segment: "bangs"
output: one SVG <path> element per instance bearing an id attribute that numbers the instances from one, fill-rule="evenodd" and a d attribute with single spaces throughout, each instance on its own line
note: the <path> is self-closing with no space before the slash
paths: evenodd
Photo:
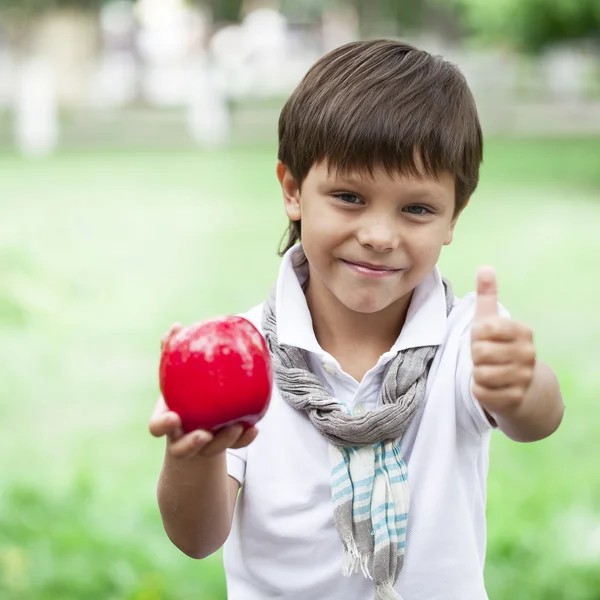
<path id="1" fill-rule="evenodd" d="M 347 130 L 333 132 L 330 127 L 326 134 L 314 136 L 320 143 L 314 147 L 314 165 L 325 161 L 330 172 L 338 172 L 344 175 L 356 174 L 362 177 L 373 179 L 378 171 L 382 170 L 391 176 L 409 176 L 438 179 L 447 172 L 462 181 L 467 179 L 467 165 L 461 163 L 455 149 L 455 144 L 441 138 L 438 134 L 439 130 L 413 132 L 401 127 L 402 135 L 398 134 L 399 130 L 398 126 L 377 128 L 363 121 L 349 126 Z"/>

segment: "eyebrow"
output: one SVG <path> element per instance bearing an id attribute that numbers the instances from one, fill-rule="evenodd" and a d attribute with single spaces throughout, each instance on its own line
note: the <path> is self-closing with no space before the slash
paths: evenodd
<path id="1" fill-rule="evenodd" d="M 442 199 L 442 191 L 437 189 L 428 189 L 419 191 L 407 192 L 406 197 L 412 201 L 438 200 Z"/>
<path id="2" fill-rule="evenodd" d="M 406 192 L 404 197 L 413 201 L 436 200 L 440 200 L 442 195 L 442 191 L 436 184 L 422 188 Z M 330 184 L 336 185 L 345 184 L 358 187 L 363 186 L 370 186 L 377 178 L 363 177 L 356 177 L 349 175 L 337 174 L 339 175 L 333 175 L 330 179 Z"/>
<path id="3" fill-rule="evenodd" d="M 346 175 L 337 173 L 335 174 L 331 174 L 329 177 L 330 182 L 335 184 L 342 183 L 347 183 L 352 185 L 356 185 L 367 184 L 374 181 L 374 178 L 366 177 L 355 177 L 351 175 Z"/>

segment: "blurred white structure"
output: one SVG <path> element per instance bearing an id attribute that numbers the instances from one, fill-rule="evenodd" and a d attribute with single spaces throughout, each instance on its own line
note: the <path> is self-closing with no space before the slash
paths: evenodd
<path id="1" fill-rule="evenodd" d="M 355 7 L 349 6 L 339 6 L 334 9 L 327 10 L 323 13 L 322 24 L 323 51 L 327 52 L 347 43 L 349 43 L 359 39 L 359 20 L 358 13 Z"/>
<path id="2" fill-rule="evenodd" d="M 93 74 L 96 64 L 99 39 L 96 20 L 93 14 L 76 8 L 44 12 L 37 21 L 32 22 L 29 46 L 30 50 L 29 56 L 42 57 L 47 60 L 52 70 L 56 86 L 55 91 L 57 100 L 61 106 L 72 109 L 88 102 L 90 86 L 93 80 Z"/>
<path id="3" fill-rule="evenodd" d="M 546 52 L 542 58 L 541 65 L 552 96 L 558 100 L 576 102 L 584 100 L 587 82 L 591 79 L 594 66 L 589 56 L 585 55 L 580 49 L 565 47 L 556 47 Z"/>
<path id="4" fill-rule="evenodd" d="M 165 106 L 179 106 L 187 104 L 198 54 L 202 51 L 207 33 L 207 22 L 203 14 L 195 9 L 184 0 L 138 0 L 135 9 L 140 27 L 137 39 L 137 48 L 145 64 L 143 76 L 143 89 L 145 97 L 153 104 Z"/>
<path id="5" fill-rule="evenodd" d="M 218 72 L 209 62 L 207 56 L 205 59 L 198 62 L 197 67 L 194 71 L 189 97 L 188 114 L 188 126 L 192 137 L 199 146 L 217 146 L 222 145 L 229 141 L 231 120 L 226 97 L 218 80 Z"/>
<path id="6" fill-rule="evenodd" d="M 294 52 L 291 43 L 291 32 L 286 18 L 273 8 L 260 8 L 248 13 L 239 25 L 230 25 L 219 30 L 211 37 L 209 48 L 220 74 L 220 80 L 227 96 L 235 98 L 252 97 L 261 97 L 265 98 L 285 96 L 295 87 L 311 65 L 319 56 L 318 48 L 308 49 L 303 52 Z"/>
<path id="7" fill-rule="evenodd" d="M 51 66 L 48 61 L 40 57 L 31 59 L 21 64 L 17 83 L 15 103 L 15 136 L 17 147 L 27 157 L 41 157 L 47 155 L 55 149 L 59 141 L 58 118 L 58 111 L 56 97 L 56 85 Z"/>
<path id="8" fill-rule="evenodd" d="M 93 84 L 90 91 L 90 104 L 99 107 L 110 107 L 121 106 L 134 100 L 137 92 L 137 66 L 135 56 L 135 35 L 137 26 L 134 11 L 133 1 L 125 0 L 116 0 L 103 5 L 100 11 L 100 29 L 102 44 Z"/>

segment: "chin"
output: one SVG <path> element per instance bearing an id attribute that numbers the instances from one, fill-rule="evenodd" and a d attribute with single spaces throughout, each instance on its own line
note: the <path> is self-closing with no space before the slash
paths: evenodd
<path id="1" fill-rule="evenodd" d="M 365 314 L 371 314 L 379 312 L 388 307 L 392 303 L 384 301 L 380 298 L 370 297 L 349 297 L 345 298 L 338 298 L 347 308 L 355 312 Z"/>

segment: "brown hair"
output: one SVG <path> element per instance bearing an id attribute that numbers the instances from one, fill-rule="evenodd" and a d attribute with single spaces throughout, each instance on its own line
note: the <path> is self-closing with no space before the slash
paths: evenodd
<path id="1" fill-rule="evenodd" d="M 314 64 L 285 104 L 279 119 L 279 160 L 284 163 L 300 186 L 312 166 L 326 160 L 330 168 L 347 172 L 362 171 L 372 175 L 375 168 L 382 168 L 391 174 L 420 174 L 415 160 L 419 158 L 427 175 L 438 176 L 447 171 L 455 178 L 455 216 L 459 213 L 477 186 L 483 151 L 482 133 L 473 96 L 463 75 L 455 65 L 405 43 L 388 40 L 374 40 L 347 44 L 328 53 Z M 282 255 L 301 238 L 301 221 L 290 221 Z"/>

